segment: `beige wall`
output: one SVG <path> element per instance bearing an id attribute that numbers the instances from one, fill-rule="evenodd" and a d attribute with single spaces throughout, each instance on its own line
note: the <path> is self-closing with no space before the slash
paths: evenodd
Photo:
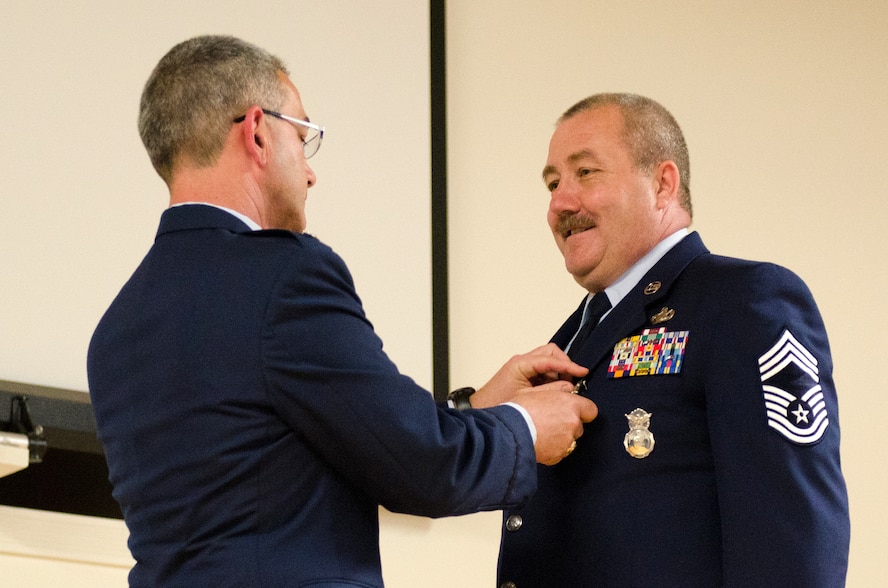
<path id="1" fill-rule="evenodd" d="M 793 269 L 807 281 L 819 303 L 830 334 L 840 398 L 844 469 L 849 486 L 852 513 L 852 550 L 848 586 L 866 588 L 884 576 L 882 565 L 888 484 L 880 451 L 888 406 L 883 338 L 888 326 L 883 300 L 888 284 L 884 247 L 888 214 L 883 178 L 888 164 L 888 4 L 879 0 L 842 2 L 668 2 L 551 1 L 530 2 L 452 0 L 448 2 L 450 165 L 452 378 L 455 385 L 480 381 L 503 357 L 546 341 L 584 294 L 566 272 L 544 221 L 548 199 L 540 178 L 555 118 L 576 100 L 598 91 L 630 91 L 651 96 L 666 105 L 684 128 L 690 146 L 696 229 L 713 252 L 777 262 Z"/>
<path id="2" fill-rule="evenodd" d="M 879 335 L 888 327 L 879 294 L 888 289 L 888 274 L 877 239 L 888 222 L 888 211 L 878 178 L 886 167 L 888 6 L 880 1 L 781 3 L 648 2 L 452 0 L 447 3 L 450 137 L 452 383 L 480 385 L 506 357 L 544 342 L 583 295 L 564 269 L 544 223 L 547 197 L 539 178 L 553 121 L 574 100 L 600 90 L 630 90 L 657 98 L 673 111 L 686 131 L 692 154 L 696 228 L 715 252 L 779 262 L 801 274 L 817 296 L 830 331 L 842 404 L 843 456 L 852 499 L 852 559 L 849 587 L 868 587 L 880 576 L 881 532 L 888 524 L 880 498 L 888 492 L 879 452 L 886 403 Z M 152 65 L 172 43 L 196 33 L 225 31 L 251 38 L 287 59 L 312 117 L 328 125 L 328 138 L 315 164 L 320 180 L 309 201 L 309 228 L 336 247 L 349 263 L 370 315 L 397 364 L 424 384 L 430 383 L 429 332 L 415 326 L 428 324 L 428 214 L 426 29 L 403 25 L 426 14 L 424 2 L 324 2 L 333 13 L 319 14 L 316 2 L 214 3 L 156 1 L 137 8 L 108 0 L 75 3 L 17 3 L 6 6 L 0 24 L 2 51 L 0 194 L 0 261 L 4 290 L 0 314 L 0 378 L 85 390 L 84 352 L 99 315 L 150 243 L 166 195 L 141 150 L 134 128 L 136 98 Z M 128 561 L 121 529 L 106 529 L 101 522 L 0 508 L 0 569 L 35 586 L 56 586 L 49 574 L 103 586 L 123 585 Z M 383 558 L 388 587 L 492 587 L 500 526 L 497 512 L 437 521 L 383 514 Z M 62 538 L 74 534 L 99 552 L 84 556 Z"/>

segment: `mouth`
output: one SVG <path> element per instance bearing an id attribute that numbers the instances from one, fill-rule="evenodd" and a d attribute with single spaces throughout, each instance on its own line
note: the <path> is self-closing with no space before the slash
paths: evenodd
<path id="1" fill-rule="evenodd" d="M 582 233 L 593 228 L 595 228 L 593 224 L 592 226 L 581 228 L 577 228 L 566 231 L 564 235 L 565 237 L 566 238 L 577 234 Z"/>
<path id="2" fill-rule="evenodd" d="M 596 227 L 596 223 L 592 220 L 588 218 L 567 217 L 561 220 L 558 225 L 557 231 L 563 239 L 567 239 L 572 236 L 585 232 Z"/>

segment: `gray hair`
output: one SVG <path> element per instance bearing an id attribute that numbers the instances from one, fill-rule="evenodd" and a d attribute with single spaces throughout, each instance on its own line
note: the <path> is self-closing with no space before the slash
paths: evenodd
<path id="1" fill-rule="evenodd" d="M 141 138 L 157 173 L 169 184 L 176 165 L 184 160 L 197 167 L 208 167 L 215 163 L 222 150 L 234 118 L 244 114 L 249 107 L 256 104 L 272 110 L 281 110 L 286 100 L 286 93 L 276 72 L 288 73 L 282 61 L 261 48 L 231 36 L 200 36 L 185 41 L 172 48 L 159 62 L 146 83 L 141 99 L 138 125 Z"/>
<path id="2" fill-rule="evenodd" d="M 679 170 L 680 178 L 679 198 L 681 206 L 692 216 L 692 208 L 690 192 L 690 173 L 689 152 L 682 132 L 675 118 L 661 104 L 647 97 L 626 93 L 602 93 L 587 97 L 569 108 L 558 120 L 558 124 L 581 113 L 605 106 L 616 106 L 622 114 L 624 123 L 624 137 L 637 169 L 651 170 L 661 162 L 669 160 L 674 162 Z"/>

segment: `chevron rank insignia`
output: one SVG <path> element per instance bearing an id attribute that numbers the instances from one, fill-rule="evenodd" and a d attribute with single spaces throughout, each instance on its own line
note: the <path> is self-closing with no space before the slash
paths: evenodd
<path id="1" fill-rule="evenodd" d="M 785 330 L 777 342 L 759 358 L 759 365 L 768 425 L 789 440 L 799 445 L 811 445 L 820 441 L 829 424 L 826 405 L 820 383 L 817 359 L 803 346 L 799 343 L 789 330 Z"/>
<path id="2" fill-rule="evenodd" d="M 676 374 L 680 372 L 689 331 L 677 331 L 667 332 L 665 327 L 654 329 L 644 329 L 641 334 L 624 339 L 615 346 L 612 358 L 608 368 L 608 378 L 669 374 Z"/>

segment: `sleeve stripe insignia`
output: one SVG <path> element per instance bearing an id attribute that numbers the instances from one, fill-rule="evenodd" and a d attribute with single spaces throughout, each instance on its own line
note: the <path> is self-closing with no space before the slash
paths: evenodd
<path id="1" fill-rule="evenodd" d="M 786 329 L 777 342 L 758 359 L 768 425 L 787 439 L 801 445 L 814 444 L 821 439 L 829 424 L 825 401 L 820 384 L 817 359 Z"/>
<path id="2" fill-rule="evenodd" d="M 608 378 L 618 378 L 632 376 L 675 374 L 680 372 L 689 331 L 680 331 L 666 332 L 665 326 L 657 329 L 644 329 L 641 334 L 626 338 L 616 344 L 608 369 Z"/>
<path id="3" fill-rule="evenodd" d="M 766 374 L 778 373 L 789 361 L 796 362 L 800 368 L 808 372 L 815 381 L 819 380 L 819 375 L 816 358 L 805 349 L 788 330 L 785 330 L 779 341 L 768 351 L 759 358 L 760 371 L 762 372 L 762 381 L 767 380 Z"/>

